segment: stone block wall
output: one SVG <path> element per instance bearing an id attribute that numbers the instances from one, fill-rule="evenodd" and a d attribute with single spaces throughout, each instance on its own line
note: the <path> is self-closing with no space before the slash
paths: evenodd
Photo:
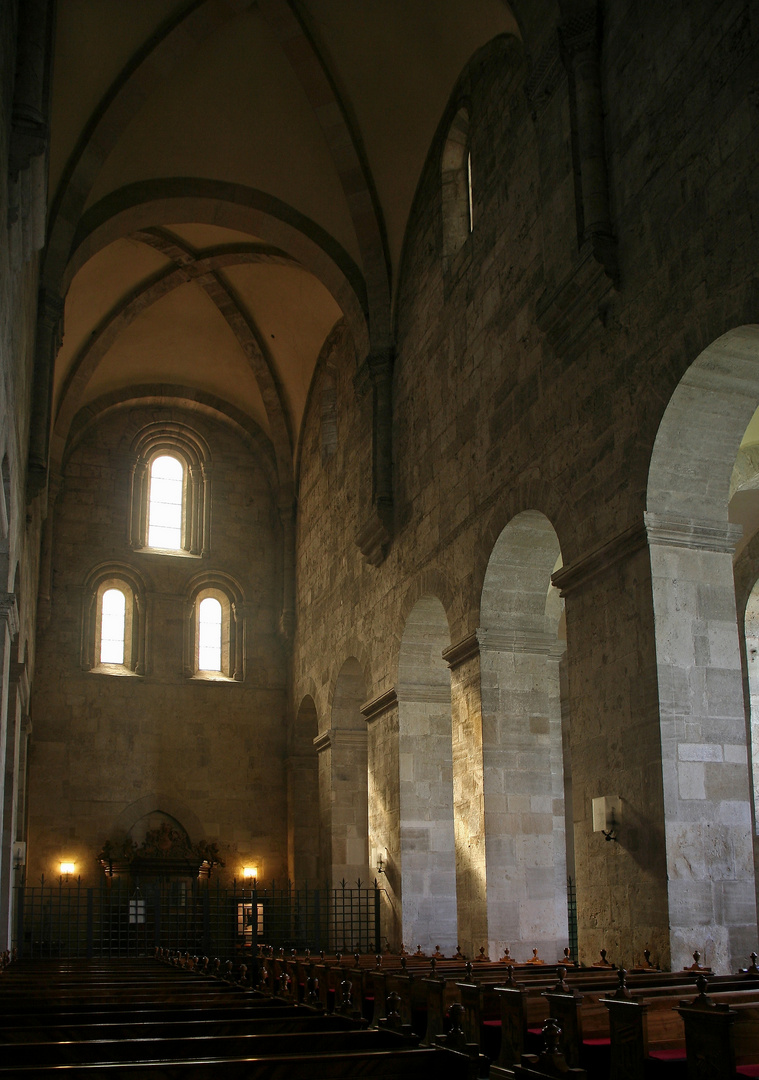
<path id="1" fill-rule="evenodd" d="M 332 354 L 338 388 L 338 451 L 325 467 L 316 453 L 301 458 L 293 705 L 311 694 L 322 726 L 329 727 L 332 688 L 346 657 L 360 661 L 370 700 L 396 686 L 404 623 L 417 599 L 431 595 L 443 603 L 454 648 L 477 631 L 483 581 L 496 539 L 512 517 L 525 510 L 541 510 L 556 530 L 564 569 L 554 577 L 566 597 L 566 663 L 581 959 L 592 963 L 601 947 L 630 964 L 648 947 L 662 964 L 670 963 L 664 837 L 660 708 L 650 564 L 643 521 L 651 451 L 663 412 L 685 370 L 709 343 L 732 327 L 756 318 L 757 279 L 749 238 L 757 238 L 756 188 L 759 112 L 752 80 L 759 47 L 752 5 L 726 2 L 660 11 L 626 4 L 605 8 L 599 53 L 610 211 L 619 271 L 614 287 L 597 256 L 584 259 L 578 234 L 570 86 L 558 51 L 555 80 L 538 88 L 529 76 L 557 47 L 553 25 L 526 57 L 514 42 L 496 41 L 466 68 L 430 152 L 407 230 L 402 274 L 396 293 L 397 344 L 393 384 L 395 507 L 393 544 L 380 567 L 367 566 L 354 544 L 357 502 L 371 452 L 370 429 L 351 391 L 355 360 L 348 343 Z M 462 99 L 469 109 L 475 228 L 455 257 L 443 258 L 439 148 Z M 461 786 L 457 827 L 459 925 L 475 949 L 495 935 L 483 915 L 484 819 L 465 810 Z M 454 750 L 474 802 L 481 751 L 479 669 L 468 678 L 460 667 L 452 681 Z M 621 795 L 627 833 L 611 844 L 591 832 L 590 800 L 601 795 Z M 686 931 L 696 949 L 712 938 L 719 912 Z M 392 818 L 369 806 L 376 838 L 393 834 Z M 318 410 L 311 408 L 303 442 L 307 451 L 318 439 Z M 734 967 L 743 957 L 725 957 L 721 945 L 711 959 Z M 595 305 L 587 281 L 606 290 Z"/>
<path id="2" fill-rule="evenodd" d="M 50 874 L 63 856 L 74 859 L 85 883 L 95 883 L 101 872 L 94 859 L 106 839 L 122 836 L 148 813 L 163 812 L 180 821 L 193 842 L 217 842 L 224 860 L 223 879 L 239 878 L 242 864 L 257 864 L 260 878 L 283 880 L 287 877 L 285 667 L 276 625 L 281 603 L 281 538 L 266 473 L 241 438 L 204 416 L 173 410 L 124 408 L 84 433 L 68 458 L 54 517 L 51 614 L 40 640 L 40 663 L 36 687 L 32 809 L 29 825 L 29 875 Z M 208 554 L 201 558 L 132 549 L 129 543 L 130 446 L 136 432 L 149 423 L 184 422 L 204 437 L 210 449 L 211 536 Z M 83 633 L 88 575 L 101 563 L 124 563 L 145 580 L 146 628 L 145 673 L 120 675 L 83 667 Z M 237 633 L 244 633 L 244 678 L 219 681 L 190 677 L 186 651 L 191 581 L 208 572 L 230 575 L 244 598 L 237 612 Z"/>

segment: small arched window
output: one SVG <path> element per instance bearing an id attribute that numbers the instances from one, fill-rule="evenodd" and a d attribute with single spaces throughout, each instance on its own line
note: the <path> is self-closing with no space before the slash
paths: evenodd
<path id="1" fill-rule="evenodd" d="M 100 606 L 100 643 L 99 658 L 101 664 L 124 664 L 125 652 L 126 620 L 126 595 L 120 588 L 112 587 L 106 589 L 102 594 Z"/>
<path id="2" fill-rule="evenodd" d="M 198 603 L 198 671 L 205 672 L 222 673 L 222 645 L 223 613 L 221 601 L 214 596 L 206 596 Z"/>
<path id="3" fill-rule="evenodd" d="M 168 550 L 180 550 L 183 546 L 183 531 L 185 479 L 185 470 L 180 460 L 174 456 L 162 454 L 153 459 L 150 466 L 150 474 L 148 504 L 148 547 Z"/>
<path id="4" fill-rule="evenodd" d="M 132 570 L 113 565 L 101 567 L 92 574 L 85 588 L 88 597 L 84 610 L 82 663 L 85 669 L 111 674 L 143 674 L 145 669 L 145 636 L 144 585 Z"/>
<path id="5" fill-rule="evenodd" d="M 197 579 L 188 598 L 186 652 L 186 673 L 191 678 L 242 681 L 244 676 L 244 604 L 238 587 L 226 574 L 213 574 Z"/>

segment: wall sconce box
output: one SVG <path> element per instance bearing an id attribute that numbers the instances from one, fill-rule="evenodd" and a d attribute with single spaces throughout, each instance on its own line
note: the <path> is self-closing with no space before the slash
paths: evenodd
<path id="1" fill-rule="evenodd" d="M 602 832 L 606 835 L 616 832 L 620 822 L 621 814 L 621 796 L 606 796 L 592 799 L 593 832 Z"/>

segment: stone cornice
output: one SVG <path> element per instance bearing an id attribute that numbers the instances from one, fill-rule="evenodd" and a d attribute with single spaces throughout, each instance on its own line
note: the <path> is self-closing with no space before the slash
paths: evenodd
<path id="1" fill-rule="evenodd" d="M 395 688 L 393 687 L 362 705 L 360 710 L 366 721 L 370 723 L 386 712 L 396 707 L 398 702 L 398 697 Z"/>
<path id="2" fill-rule="evenodd" d="M 475 631 L 457 643 L 452 645 L 443 651 L 442 657 L 449 667 L 452 670 L 472 659 L 479 657 L 479 652 L 480 646 L 477 631 Z"/>
<path id="3" fill-rule="evenodd" d="M 662 515 L 651 512 L 645 512 L 644 517 L 649 546 L 661 545 L 732 554 L 742 535 L 742 525 L 725 521 L 695 520 L 674 515 Z"/>
<path id="4" fill-rule="evenodd" d="M 562 597 L 584 586 L 598 576 L 606 572 L 618 562 L 628 558 L 646 545 L 646 531 L 642 522 L 636 522 L 584 556 L 555 572 L 551 578 L 553 585 L 559 589 Z"/>

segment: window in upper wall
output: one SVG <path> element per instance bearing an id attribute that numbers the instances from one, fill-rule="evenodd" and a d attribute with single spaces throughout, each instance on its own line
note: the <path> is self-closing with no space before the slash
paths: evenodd
<path id="1" fill-rule="evenodd" d="M 106 589 L 102 595 L 100 611 L 100 662 L 104 664 L 116 664 L 123 665 L 125 656 L 126 606 L 126 595 L 120 588 L 111 587 Z"/>
<path id="2" fill-rule="evenodd" d="M 198 603 L 198 670 L 209 672 L 222 672 L 222 638 L 223 616 L 221 601 L 213 596 L 207 596 Z"/>
<path id="3" fill-rule="evenodd" d="M 161 455 L 154 458 L 150 466 L 150 473 L 148 507 L 148 547 L 170 550 L 180 550 L 182 546 L 184 491 L 185 470 L 181 462 L 175 457 L 168 455 Z"/>
<path id="4" fill-rule="evenodd" d="M 443 148 L 441 163 L 443 243 L 443 255 L 448 258 L 454 256 L 462 247 L 473 229 L 472 159 L 470 141 L 470 122 L 468 110 L 462 106 L 453 118 Z"/>
<path id="5" fill-rule="evenodd" d="M 239 588 L 230 576 L 220 573 L 199 575 L 189 593 L 185 663 L 187 676 L 201 679 L 242 681 L 244 676 L 244 606 Z"/>
<path id="6" fill-rule="evenodd" d="M 134 462 L 132 471 L 129 540 L 135 550 L 147 549 L 177 555 L 201 556 L 210 553 L 210 453 L 206 441 L 196 432 L 183 424 L 157 422 L 142 430 L 132 444 Z"/>
<path id="7" fill-rule="evenodd" d="M 84 597 L 82 637 L 82 665 L 85 669 L 108 674 L 144 674 L 145 668 L 145 587 L 140 577 L 129 567 L 113 563 L 103 564 L 91 574 L 84 588 Z"/>

